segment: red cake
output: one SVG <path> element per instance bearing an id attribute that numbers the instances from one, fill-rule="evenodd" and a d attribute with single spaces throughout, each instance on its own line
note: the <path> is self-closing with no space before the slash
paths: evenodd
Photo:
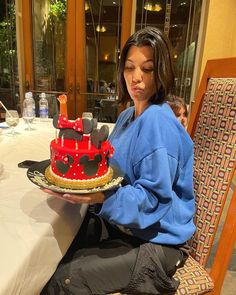
<path id="1" fill-rule="evenodd" d="M 89 189 L 104 185 L 112 179 L 113 172 L 111 167 L 109 165 L 109 158 L 112 157 L 114 149 L 113 148 L 107 139 L 109 129 L 105 124 L 99 129 L 97 129 L 95 119 L 79 118 L 75 121 L 68 121 L 67 116 L 59 115 L 54 120 L 54 127 L 60 130 L 59 137 L 51 141 L 50 148 L 51 154 L 50 158 L 51 162 L 49 167 L 45 170 L 45 175 L 48 180 L 56 185 L 64 188 L 79 189 Z"/>

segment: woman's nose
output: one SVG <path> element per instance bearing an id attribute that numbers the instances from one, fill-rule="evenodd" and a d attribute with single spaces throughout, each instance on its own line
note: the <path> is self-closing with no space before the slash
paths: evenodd
<path id="1" fill-rule="evenodd" d="M 141 69 L 137 68 L 136 68 L 133 73 L 133 78 L 132 76 L 133 82 L 137 82 L 135 83 L 140 82 L 142 81 L 142 73 Z"/>

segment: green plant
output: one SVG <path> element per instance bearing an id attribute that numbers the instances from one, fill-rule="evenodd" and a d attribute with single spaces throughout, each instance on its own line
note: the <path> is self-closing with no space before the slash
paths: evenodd
<path id="1" fill-rule="evenodd" d="M 49 0 L 50 4 L 49 10 L 44 22 L 43 27 L 43 33 L 44 31 L 43 38 L 42 57 L 45 61 L 48 66 L 44 68 L 44 72 L 47 68 L 47 74 L 51 74 L 52 83 L 52 87 L 56 89 L 57 80 L 64 77 L 65 65 L 65 49 L 64 44 L 65 36 L 66 20 L 67 4 L 65 0 Z"/>
<path id="2" fill-rule="evenodd" d="M 16 38 L 15 15 L 15 5 L 11 4 L 8 4 L 8 14 L 4 17 L 0 23 L 0 87 L 6 88 L 10 87 L 10 84 L 14 82 L 13 81 L 14 77 L 9 73 L 11 73 L 15 70 L 14 66 L 16 65 Z"/>
<path id="3" fill-rule="evenodd" d="M 54 20 L 60 21 L 61 20 L 65 20 L 66 16 L 66 1 L 64 0 L 59 0 L 57 1 L 52 1 L 50 6 L 49 15 L 49 19 L 50 17 Z"/>

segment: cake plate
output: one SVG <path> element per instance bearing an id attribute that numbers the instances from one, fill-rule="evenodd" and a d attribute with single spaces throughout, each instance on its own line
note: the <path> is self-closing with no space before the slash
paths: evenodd
<path id="1" fill-rule="evenodd" d="M 72 189 L 60 187 L 48 181 L 45 177 L 45 172 L 46 168 L 50 165 L 50 160 L 45 160 L 40 162 L 39 162 L 32 165 L 27 171 L 27 176 L 31 182 L 32 182 L 36 185 L 42 188 L 48 189 L 52 191 L 61 193 L 82 194 L 86 194 L 104 191 L 110 190 L 116 188 L 120 186 L 123 179 L 123 175 L 119 169 L 111 165 L 111 167 L 113 170 L 113 176 L 111 181 L 106 184 L 102 186 L 89 189 Z"/>

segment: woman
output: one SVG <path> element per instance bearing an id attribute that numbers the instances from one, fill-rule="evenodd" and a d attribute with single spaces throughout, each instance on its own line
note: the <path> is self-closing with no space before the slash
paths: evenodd
<path id="1" fill-rule="evenodd" d="M 170 107 L 165 101 L 172 89 L 174 78 L 169 41 L 161 31 L 155 28 L 148 27 L 133 34 L 126 43 L 121 54 L 120 65 L 118 75 L 120 101 L 125 104 L 130 98 L 135 105 L 121 113 L 110 137 L 110 141 L 116 150 L 110 164 L 119 166 L 125 175 L 125 185 L 113 191 L 101 192 L 84 196 L 50 193 L 55 196 L 73 203 L 85 203 L 94 204 L 92 213 L 89 211 L 71 248 L 51 279 L 45 287 L 41 294 L 106 294 L 114 292 L 120 292 L 130 294 L 161 294 L 174 292 L 178 286 L 178 282 L 172 278 L 177 268 L 183 264 L 188 254 L 188 248 L 185 243 L 191 237 L 195 230 L 193 222 L 194 206 L 194 200 L 192 178 L 193 154 L 193 144 L 189 136 L 176 119 Z"/>

